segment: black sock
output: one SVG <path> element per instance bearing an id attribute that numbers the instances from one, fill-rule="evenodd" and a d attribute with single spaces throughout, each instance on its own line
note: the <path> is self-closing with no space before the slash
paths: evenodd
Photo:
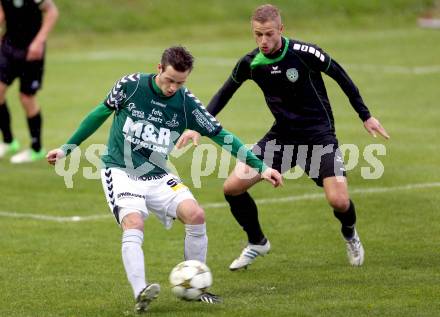
<path id="1" fill-rule="evenodd" d="M 41 150 L 41 130 L 42 120 L 40 112 L 34 116 L 30 118 L 27 118 L 31 139 L 31 146 L 33 150 L 37 152 Z"/>
<path id="2" fill-rule="evenodd" d="M 352 201 L 350 199 L 350 204 L 348 210 L 345 212 L 339 212 L 335 210 L 334 209 L 334 213 L 335 217 L 342 223 L 341 231 L 344 237 L 348 239 L 352 238 L 354 234 L 354 230 L 356 221 L 356 218 L 355 207 Z"/>
<path id="3" fill-rule="evenodd" d="M 225 197 L 228 202 L 230 206 L 231 211 L 233 215 L 237 221 L 242 227 L 247 234 L 249 243 L 254 244 L 265 244 L 267 240 L 264 235 L 260 226 L 258 218 L 258 212 L 257 207 L 253 199 L 248 192 L 235 196 L 225 195 Z"/>
<path id="4" fill-rule="evenodd" d="M 11 123 L 10 116 L 7 105 L 6 100 L 4 103 L 0 105 L 0 130 L 2 131 L 4 144 L 5 143 L 11 143 L 13 139 L 11 128 Z"/>

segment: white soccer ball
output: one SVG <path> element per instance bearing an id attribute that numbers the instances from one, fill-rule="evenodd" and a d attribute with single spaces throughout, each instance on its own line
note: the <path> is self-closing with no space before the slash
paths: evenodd
<path id="1" fill-rule="evenodd" d="M 193 300 L 197 300 L 212 284 L 213 278 L 210 270 L 206 264 L 196 260 L 189 260 L 180 263 L 175 266 L 171 272 L 169 278 L 173 294 L 178 298 L 190 301 Z"/>

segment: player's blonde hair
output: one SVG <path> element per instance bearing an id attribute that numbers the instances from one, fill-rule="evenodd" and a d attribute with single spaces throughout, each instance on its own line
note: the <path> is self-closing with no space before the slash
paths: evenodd
<path id="1" fill-rule="evenodd" d="M 281 17 L 280 10 L 275 6 L 270 4 L 266 4 L 260 6 L 256 8 L 252 16 L 251 22 L 255 21 L 260 23 L 264 23 L 268 21 L 275 21 L 281 24 Z"/>

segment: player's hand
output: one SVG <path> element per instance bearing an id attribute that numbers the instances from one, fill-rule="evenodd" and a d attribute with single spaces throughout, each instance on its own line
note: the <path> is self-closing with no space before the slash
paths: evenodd
<path id="1" fill-rule="evenodd" d="M 42 60 L 44 52 L 44 42 L 37 41 L 33 41 L 28 48 L 28 50 L 26 58 L 27 61 L 31 61 Z"/>
<path id="2" fill-rule="evenodd" d="M 271 168 L 267 168 L 261 175 L 261 178 L 269 182 L 275 187 L 281 186 L 283 185 L 283 181 L 282 176 L 277 170 Z"/>
<path id="3" fill-rule="evenodd" d="M 200 133 L 197 132 L 193 130 L 186 130 L 180 137 L 176 144 L 176 148 L 179 149 L 187 145 L 187 143 L 191 140 L 195 146 L 198 146 L 200 137 L 201 137 Z"/>
<path id="4" fill-rule="evenodd" d="M 58 148 L 59 149 L 50 150 L 46 156 L 46 158 L 49 164 L 54 165 L 58 160 L 64 158 L 65 156 L 65 152 Z"/>
<path id="5" fill-rule="evenodd" d="M 365 121 L 364 122 L 364 126 L 368 132 L 369 133 L 374 137 L 377 137 L 376 132 L 383 136 L 385 139 L 389 139 L 390 137 L 384 128 L 376 118 L 372 117 L 371 117 Z"/>

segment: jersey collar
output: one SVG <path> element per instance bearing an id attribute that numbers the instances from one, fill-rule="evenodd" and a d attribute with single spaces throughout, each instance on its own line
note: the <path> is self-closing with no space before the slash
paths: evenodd
<path id="1" fill-rule="evenodd" d="M 271 56 L 267 56 L 265 55 L 261 52 L 258 53 L 252 61 L 250 66 L 252 70 L 258 66 L 273 64 L 283 59 L 287 52 L 289 44 L 289 39 L 285 37 L 282 37 L 282 41 L 284 45 L 283 50 L 276 53 Z"/>
<path id="2" fill-rule="evenodd" d="M 156 84 L 155 79 L 157 75 L 158 74 L 153 74 L 155 75 L 150 76 L 149 85 L 151 90 L 156 94 L 162 98 L 163 98 L 167 99 L 172 97 L 175 95 L 169 96 L 164 95 L 158 85 Z"/>

